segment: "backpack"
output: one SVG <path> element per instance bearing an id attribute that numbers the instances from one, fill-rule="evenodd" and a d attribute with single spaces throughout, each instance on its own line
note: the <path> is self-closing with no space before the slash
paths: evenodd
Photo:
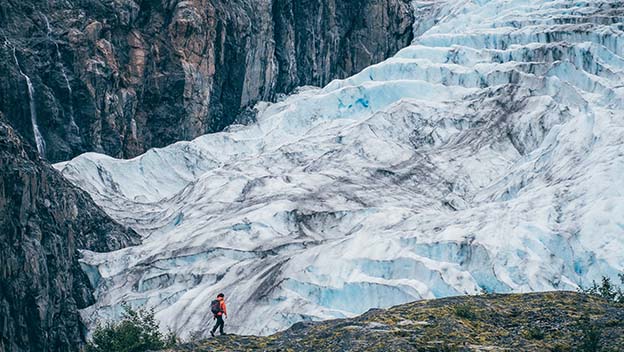
<path id="1" fill-rule="evenodd" d="M 217 315 L 217 314 L 222 312 L 221 308 L 221 304 L 219 300 L 213 300 L 211 303 L 211 310 L 213 314 Z"/>

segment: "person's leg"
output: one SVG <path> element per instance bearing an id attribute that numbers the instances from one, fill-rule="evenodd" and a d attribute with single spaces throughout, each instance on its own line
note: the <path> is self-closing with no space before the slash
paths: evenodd
<path id="1" fill-rule="evenodd" d="M 222 316 L 219 316 L 218 319 L 220 322 L 220 334 L 223 335 L 224 333 L 224 321 Z"/>
<path id="2" fill-rule="evenodd" d="M 222 317 L 218 316 L 216 318 L 216 322 L 212 330 L 211 331 L 214 335 L 214 331 L 215 333 L 220 324 L 221 318 Z"/>

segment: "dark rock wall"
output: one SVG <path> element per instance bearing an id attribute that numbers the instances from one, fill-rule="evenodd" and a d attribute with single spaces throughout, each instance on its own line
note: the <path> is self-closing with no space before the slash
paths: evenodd
<path id="1" fill-rule="evenodd" d="M 93 303 L 92 290 L 88 279 L 78 263 L 78 249 L 105 251 L 115 250 L 138 241 L 136 233 L 116 223 L 94 204 L 87 194 L 73 186 L 56 171 L 39 159 L 36 150 L 24 143 L 0 113 L 0 351 L 76 351 L 84 342 L 85 332 L 77 310 Z"/>
<path id="2" fill-rule="evenodd" d="M 359 1 L 303 0 L 274 0 L 273 5 L 273 15 L 275 27 L 276 56 L 278 65 L 277 92 L 288 92 L 297 86 L 306 85 L 323 86 L 333 79 L 347 77 L 373 64 L 384 60 L 409 44 L 412 38 L 412 24 L 414 20 L 412 11 L 405 1 L 371 0 Z"/>
<path id="3" fill-rule="evenodd" d="M 411 41 L 413 16 L 408 0 L 142 0 L 84 0 L 62 1 L 4 0 L 0 5 L 0 108 L 29 141 L 34 141 L 26 82 L 13 59 L 13 47 L 22 70 L 32 80 L 39 128 L 46 142 L 45 157 L 51 161 L 65 160 L 85 151 L 103 152 L 116 157 L 133 157 L 152 147 L 157 147 L 210 132 L 222 130 L 257 101 L 274 99 L 277 93 L 286 93 L 301 85 L 324 85 L 332 79 L 346 77 L 393 54 Z"/>

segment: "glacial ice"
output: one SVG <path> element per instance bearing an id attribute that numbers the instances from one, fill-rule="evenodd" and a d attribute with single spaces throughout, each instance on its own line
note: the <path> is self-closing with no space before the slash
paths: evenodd
<path id="1" fill-rule="evenodd" d="M 218 292 L 226 292 L 230 317 L 228 331 L 249 334 L 269 334 L 299 321 L 352 316 L 373 307 L 385 307 L 417 299 L 482 292 L 518 292 L 574 289 L 604 275 L 615 276 L 624 269 L 624 9 L 620 1 L 449 0 L 413 2 L 418 19 L 415 42 L 389 59 L 344 80 L 337 80 L 322 88 L 307 87 L 277 103 L 259 103 L 257 123 L 152 150 L 130 161 L 89 153 L 55 166 L 68 178 L 86 191 L 114 218 L 142 233 L 144 244 L 110 253 L 83 252 L 82 264 L 96 286 L 96 303 L 81 312 L 90 327 L 99 319 L 116 319 L 123 303 L 153 306 L 162 325 L 185 335 L 197 329 L 205 334 L 212 322 L 209 303 Z"/>

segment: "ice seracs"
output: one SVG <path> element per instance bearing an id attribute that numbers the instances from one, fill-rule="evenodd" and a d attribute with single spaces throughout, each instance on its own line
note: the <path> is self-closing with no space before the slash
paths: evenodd
<path id="1" fill-rule="evenodd" d="M 619 2 L 599 1 L 489 1 L 414 2 L 419 17 L 414 44 L 387 60 L 344 80 L 335 81 L 323 88 L 306 88 L 276 104 L 260 103 L 258 123 L 149 151 L 130 161 L 90 153 L 56 166 L 73 182 L 86 190 L 110 215 L 144 235 L 144 244 L 111 253 L 84 252 L 83 266 L 97 288 L 97 304 L 82 310 L 86 322 L 118 317 L 123 302 L 154 307 L 162 324 L 184 334 L 205 328 L 211 321 L 209 302 L 217 292 L 227 292 L 231 314 L 229 329 L 238 333 L 268 334 L 298 321 L 348 316 L 417 299 L 476 293 L 481 291 L 516 292 L 577 288 L 605 275 L 614 276 L 624 269 L 624 109 L 624 23 L 624 9 Z"/>

